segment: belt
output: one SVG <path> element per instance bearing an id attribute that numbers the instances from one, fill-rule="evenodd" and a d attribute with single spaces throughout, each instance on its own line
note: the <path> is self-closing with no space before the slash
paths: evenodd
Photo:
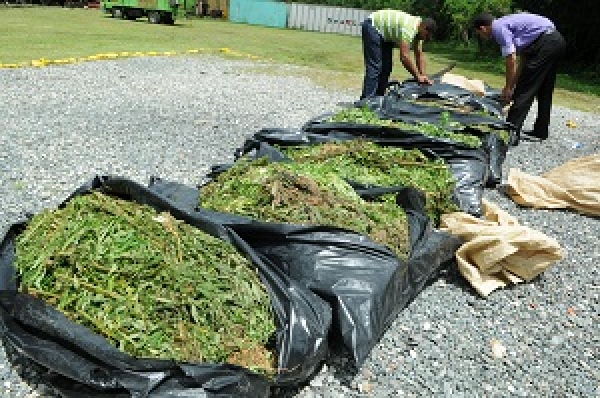
<path id="1" fill-rule="evenodd" d="M 549 28 L 539 36 L 551 34 L 557 31 L 556 30 L 555 28 Z"/>
<path id="2" fill-rule="evenodd" d="M 539 35 L 532 43 L 527 46 L 528 47 L 540 40 L 543 36 L 552 34 L 552 33 L 556 32 L 556 29 L 554 28 L 548 28 L 548 29 Z"/>
<path id="3" fill-rule="evenodd" d="M 529 44 L 525 47 L 524 47 L 522 51 L 525 51 L 529 49 L 535 44 L 542 38 L 547 35 L 549 35 L 555 33 L 557 30 L 554 28 L 548 28 L 547 30 L 542 33 L 535 39 Z"/>

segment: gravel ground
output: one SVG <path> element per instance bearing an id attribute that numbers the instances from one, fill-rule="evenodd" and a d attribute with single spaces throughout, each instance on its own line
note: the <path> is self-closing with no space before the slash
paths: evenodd
<path id="1" fill-rule="evenodd" d="M 213 164 L 233 161 L 233 152 L 246 137 L 265 127 L 299 127 L 310 118 L 336 109 L 339 103 L 356 100 L 357 92 L 331 92 L 317 87 L 307 79 L 258 73 L 263 64 L 200 56 L 196 57 L 152 57 L 32 69 L 0 70 L 0 229 L 10 225 L 21 213 L 53 208 L 82 183 L 99 173 L 121 175 L 144 184 L 154 175 L 194 186 Z M 339 347 L 308 386 L 277 392 L 281 397 L 384 397 L 411 396 L 494 397 L 499 396 L 600 397 L 599 260 L 600 219 L 563 211 L 521 209 L 495 190 L 487 190 L 485 196 L 529 226 L 557 239 L 565 250 L 566 257 L 533 282 L 494 292 L 487 300 L 479 297 L 454 269 L 424 291 L 399 316 L 363 365 L 356 368 Z M 557 107 L 552 112 L 551 138 L 542 144 L 525 142 L 511 149 L 505 165 L 536 175 L 577 157 L 600 151 L 600 116 Z M 42 383 L 33 363 L 0 345 L 0 390 L 2 397 L 54 397 L 52 391 Z M 506 356 L 497 360 L 491 355 L 491 341 L 496 339 L 506 348 Z M 565 126 L 568 119 L 575 121 L 579 127 L 572 129 Z"/>

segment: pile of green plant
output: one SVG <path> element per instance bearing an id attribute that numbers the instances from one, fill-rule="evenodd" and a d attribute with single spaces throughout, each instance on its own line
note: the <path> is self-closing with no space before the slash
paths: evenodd
<path id="1" fill-rule="evenodd" d="M 473 106 L 465 104 L 460 104 L 455 101 L 435 98 L 420 98 L 413 100 L 407 100 L 410 102 L 420 105 L 439 108 L 444 110 L 467 114 L 474 114 L 484 116 L 491 116 L 488 112 L 481 110 L 475 110 Z"/>
<path id="2" fill-rule="evenodd" d="M 158 358 L 192 362 L 235 363 L 268 375 L 274 374 L 275 356 L 270 348 L 276 327 L 269 297 L 252 264 L 230 245 L 172 217 L 169 213 L 158 213 L 150 207 L 118 199 L 97 192 L 74 198 L 62 209 L 43 212 L 32 218 L 16 243 L 16 267 L 21 278 L 21 290 L 47 301 L 72 320 L 102 335 L 121 350 L 135 357 Z"/>
<path id="3" fill-rule="evenodd" d="M 333 171 L 343 179 L 369 185 L 386 187 L 399 186 L 412 187 L 422 190 L 426 195 L 426 211 L 434 223 L 438 223 L 441 214 L 458 211 L 458 207 L 451 199 L 455 185 L 455 180 L 450 170 L 443 160 L 430 160 L 417 149 L 409 150 L 386 146 L 381 146 L 366 140 L 358 139 L 340 142 L 335 142 L 318 145 L 284 148 L 286 155 L 298 163 L 309 164 L 316 168 Z"/>
<path id="4" fill-rule="evenodd" d="M 432 137 L 447 139 L 464 144 L 472 148 L 477 148 L 481 147 L 482 143 L 479 137 L 473 135 L 460 133 L 452 130 L 465 128 L 450 120 L 450 114 L 446 112 L 442 114 L 442 119 L 439 125 L 425 122 L 413 124 L 386 119 L 382 119 L 374 112 L 366 106 L 361 108 L 350 108 L 344 109 L 331 116 L 328 121 L 333 122 L 343 122 L 391 127 L 406 131 L 413 131 L 420 134 Z"/>
<path id="5" fill-rule="evenodd" d="M 408 226 L 405 212 L 391 200 L 368 202 L 359 197 L 351 186 L 332 167 L 324 167 L 316 163 L 271 163 L 265 158 L 252 161 L 242 157 L 230 169 L 222 173 L 213 181 L 201 188 L 200 205 L 208 209 L 247 216 L 261 221 L 305 225 L 317 225 L 337 227 L 346 229 L 369 236 L 375 241 L 389 247 L 399 258 L 406 258 L 408 254 Z"/>
<path id="6" fill-rule="evenodd" d="M 415 100 L 415 103 L 428 106 L 432 106 L 444 109 L 448 111 L 452 111 L 460 113 L 488 117 L 495 117 L 485 110 L 476 110 L 471 106 L 467 105 L 457 104 L 453 101 L 449 100 L 433 99 L 424 98 Z M 488 124 L 472 124 L 467 126 L 481 133 L 496 133 L 505 143 L 509 143 L 509 131 L 495 128 Z M 463 130 L 468 127 L 456 122 L 451 122 L 450 114 L 445 111 L 442 115 L 441 125 L 444 126 L 452 125 L 454 130 L 458 129 Z"/>

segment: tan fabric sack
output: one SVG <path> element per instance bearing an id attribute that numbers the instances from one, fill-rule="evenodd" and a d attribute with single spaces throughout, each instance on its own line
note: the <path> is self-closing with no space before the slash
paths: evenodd
<path id="1" fill-rule="evenodd" d="M 440 82 L 460 87 L 478 95 L 482 96 L 486 94 L 485 88 L 485 83 L 481 80 L 472 80 L 460 75 L 457 75 L 449 73 L 446 73 L 441 77 Z"/>
<path id="2" fill-rule="evenodd" d="M 517 220 L 491 202 L 483 200 L 484 218 L 480 219 L 465 213 L 452 213 L 443 215 L 441 221 L 441 227 L 448 232 L 461 237 L 465 243 L 455 252 L 460 272 L 481 295 L 486 297 L 493 291 L 499 288 L 525 281 L 529 281 L 546 270 L 549 266 L 563 258 L 563 252 L 558 242 L 542 233 L 525 226 L 520 225 Z"/>
<path id="3" fill-rule="evenodd" d="M 589 156 L 574 159 L 538 177 L 529 175 L 516 169 L 510 169 L 505 190 L 515 203 L 536 208 L 555 209 L 572 209 L 587 215 L 600 215 L 600 153 Z"/>

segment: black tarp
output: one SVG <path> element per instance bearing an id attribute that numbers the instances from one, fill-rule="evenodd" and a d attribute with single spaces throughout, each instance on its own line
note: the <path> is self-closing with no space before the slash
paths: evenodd
<path id="1" fill-rule="evenodd" d="M 488 155 L 488 163 L 489 171 L 486 186 L 494 187 L 501 183 L 502 175 L 502 165 L 506 157 L 507 145 L 494 130 L 507 132 L 511 135 L 515 133 L 514 125 L 504 120 L 503 107 L 498 91 L 486 86 L 484 95 L 480 96 L 460 87 L 440 82 L 440 78 L 436 78 L 433 85 L 420 85 L 413 81 L 406 81 L 390 88 L 386 95 L 373 102 L 372 108 L 381 118 L 402 121 L 409 123 L 424 122 L 440 124 L 443 112 L 448 112 L 450 120 L 466 127 L 463 132 L 479 136 L 482 141 L 482 147 Z M 472 107 L 472 111 L 468 113 L 456 111 L 449 111 L 434 105 L 418 104 L 411 101 L 411 99 L 447 101 L 456 105 Z"/>
<path id="2" fill-rule="evenodd" d="M 356 362 L 361 363 L 383 332 L 401 309 L 407 305 L 437 273 L 441 264 L 452 259 L 453 253 L 459 246 L 459 240 L 433 230 L 431 222 L 425 212 L 425 194 L 413 188 L 364 186 L 348 180 L 359 195 L 368 200 L 386 193 L 395 193 L 397 204 L 403 208 L 408 216 L 411 253 L 408 262 L 401 261 L 386 247 L 373 243 L 368 237 L 359 236 L 360 246 L 367 244 L 371 247 L 354 246 L 359 242 L 351 243 L 353 247 L 340 247 L 333 251 L 332 242 L 348 233 L 341 229 L 332 236 L 320 233 L 307 239 L 303 236 L 296 236 L 291 240 L 287 238 L 280 243 L 273 241 L 273 236 L 258 236 L 251 230 L 247 236 L 248 241 L 254 242 L 252 246 L 272 258 L 275 264 L 286 264 L 288 273 L 295 279 L 305 281 L 305 285 L 332 303 L 334 314 L 334 326 L 341 332 L 344 344 L 351 351 Z M 272 161 L 290 161 L 279 149 L 266 142 L 249 139 L 236 153 L 236 158 L 246 155 L 256 159 L 266 157 Z M 322 136 L 292 135 L 286 144 L 297 145 L 306 139 L 314 138 L 319 142 L 324 142 Z M 207 176 L 206 184 L 232 165 L 231 164 L 215 166 Z M 271 131 L 279 139 L 283 138 L 281 130 Z M 353 233 L 347 237 L 357 236 Z"/>
<path id="3" fill-rule="evenodd" d="M 513 128 L 511 124 L 503 121 L 503 105 L 500 99 L 500 92 L 486 85 L 484 88 L 485 92 L 483 95 L 475 94 L 464 88 L 441 82 L 441 76 L 437 76 L 432 79 L 433 85 L 422 85 L 411 79 L 401 82 L 390 82 L 386 94 L 390 98 L 409 100 L 427 99 L 436 100 L 448 101 L 457 105 L 466 106 L 471 108 L 475 111 L 487 113 L 492 117 L 489 118 L 485 117 L 471 120 L 485 124 L 486 120 L 501 128 Z M 452 115 L 457 116 L 455 111 Z M 501 121 L 498 125 L 497 121 Z"/>
<path id="4" fill-rule="evenodd" d="M 411 124 L 426 123 L 443 126 L 451 131 L 454 127 L 459 132 L 473 135 L 479 137 L 482 143 L 478 149 L 447 139 L 428 137 L 414 131 L 397 128 L 347 122 L 332 122 L 328 121 L 334 113 L 327 113 L 313 118 L 304 124 L 296 134 L 300 136 L 305 133 L 326 136 L 322 140 L 335 139 L 348 139 L 348 136 L 369 139 L 381 145 L 398 146 L 407 149 L 416 148 L 433 157 L 443 158 L 449 166 L 457 182 L 455 194 L 461 210 L 478 217 L 482 215 L 482 200 L 484 188 L 497 186 L 502 181 L 502 165 L 505 159 L 508 147 L 496 131 L 505 131 L 510 134 L 514 134 L 514 127 L 500 117 L 502 108 L 496 93 L 482 97 L 475 95 L 464 89 L 452 85 L 441 83 L 437 77 L 433 85 L 420 85 L 412 81 L 406 81 L 401 84 L 392 85 L 385 95 L 362 100 L 353 105 L 358 108 L 366 107 L 382 119 L 402 122 Z M 315 137 L 301 138 L 291 137 L 293 132 L 280 129 L 262 129 L 249 140 L 257 141 L 264 140 L 271 143 L 293 140 L 319 142 Z M 437 106 L 415 103 L 414 99 L 427 99 L 449 101 L 459 105 L 471 105 L 475 110 L 489 114 L 466 113 L 450 110 Z M 445 114 L 449 114 L 449 120 L 459 124 L 455 126 L 444 121 Z M 278 134 L 278 130 L 286 137 L 280 139 L 272 136 Z"/>
<path id="5" fill-rule="evenodd" d="M 211 364 L 186 364 L 170 361 L 137 359 L 120 352 L 103 338 L 68 320 L 56 310 L 31 296 L 17 292 L 13 269 L 15 237 L 27 226 L 24 222 L 13 224 L 5 234 L 0 247 L 0 332 L 5 343 L 48 370 L 47 381 L 66 397 L 137 396 L 166 397 L 200 396 L 213 397 L 251 397 L 269 396 L 269 387 L 298 385 L 308 380 L 325 357 L 330 339 L 342 341 L 350 350 L 356 362 L 361 363 L 399 312 L 435 277 L 442 266 L 452 260 L 460 242 L 458 238 L 434 229 L 423 211 L 424 195 L 415 189 L 398 188 L 397 203 L 407 211 L 411 241 L 411 257 L 406 261 L 399 260 L 391 250 L 362 235 L 337 228 L 256 222 L 244 217 L 204 210 L 197 207 L 199 191 L 195 188 L 154 178 L 148 188 L 119 177 L 97 177 L 76 191 L 71 197 L 95 190 L 154 207 L 233 244 L 254 262 L 270 294 L 278 321 L 277 340 L 278 365 L 285 369 L 270 386 L 265 378 L 238 366 Z"/>
<path id="6" fill-rule="evenodd" d="M 500 92 L 487 85 L 484 86 L 485 91 L 484 95 L 475 94 L 464 88 L 441 82 L 441 75 L 433 79 L 434 83 L 430 85 L 419 85 L 415 80 L 407 80 L 401 83 L 391 84 L 385 96 L 375 100 L 372 107 L 382 119 L 400 120 L 408 123 L 425 122 L 440 124 L 443 112 L 448 112 L 451 121 L 455 121 L 466 127 L 464 132 L 479 136 L 483 143 L 482 147 L 488 154 L 489 175 L 485 186 L 496 187 L 502 181 L 502 164 L 505 159 L 508 146 L 493 130 L 505 131 L 512 135 L 516 133 L 514 125 L 505 120 L 503 109 L 505 104 L 500 99 Z M 415 103 L 411 100 L 447 101 L 456 105 L 469 107 L 473 110 L 468 113 L 448 110 L 432 105 Z"/>
<path id="7" fill-rule="evenodd" d="M 494 187 L 501 183 L 502 177 L 502 165 L 505 159 L 508 146 L 500 137 L 497 132 L 504 131 L 510 134 L 515 134 L 514 125 L 504 120 L 503 107 L 499 92 L 486 85 L 484 95 L 475 94 L 463 88 L 449 84 L 440 82 L 441 75 L 433 77 L 433 85 L 420 85 L 414 80 L 410 79 L 403 82 L 391 82 L 385 95 L 362 100 L 355 104 L 355 107 L 366 107 L 373 111 L 382 119 L 397 121 L 413 124 L 426 122 L 437 125 L 444 125 L 445 112 L 449 115 L 449 121 L 458 122 L 460 132 L 474 135 L 480 137 L 482 144 L 482 149 L 487 152 L 488 162 L 488 173 L 485 186 Z M 416 102 L 414 100 L 428 100 L 432 102 L 448 102 L 458 106 L 467 106 L 471 108 L 472 112 L 461 112 L 454 110 L 449 110 L 439 106 Z M 324 120 L 322 116 L 309 121 L 308 126 L 315 122 Z M 452 124 L 444 127 L 452 130 Z"/>
<path id="8" fill-rule="evenodd" d="M 51 372 L 50 382 L 57 391 L 67 397 L 124 396 L 179 397 L 184 396 L 229 397 L 269 397 L 270 383 L 264 377 L 234 365 L 176 363 L 172 361 L 134 358 L 118 350 L 104 339 L 84 327 L 72 322 L 52 307 L 29 295 L 15 292 L 16 286 L 12 267 L 15 237 L 27 226 L 26 221 L 13 224 L 2 241 L 1 261 L 2 271 L 0 310 L 0 331 L 6 343 Z M 297 384 L 309 378 L 326 356 L 328 347 L 328 335 L 331 323 L 331 310 L 327 303 L 277 268 L 265 263 L 233 230 L 217 222 L 228 219 L 198 212 L 191 206 L 194 193 L 197 201 L 197 190 L 177 184 L 166 183 L 157 178 L 149 189 L 126 179 L 111 177 L 97 177 L 77 190 L 63 204 L 74 196 L 96 190 L 142 204 L 147 204 L 161 211 L 169 211 L 173 216 L 210 234 L 230 242 L 253 261 L 269 293 L 278 325 L 276 336 L 279 367 L 287 370 L 278 375 L 275 383 L 279 385 Z"/>

